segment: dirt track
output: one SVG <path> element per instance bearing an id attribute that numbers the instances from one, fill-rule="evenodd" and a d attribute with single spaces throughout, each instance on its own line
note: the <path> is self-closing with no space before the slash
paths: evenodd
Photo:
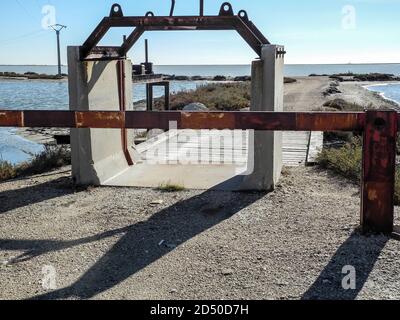
<path id="1" fill-rule="evenodd" d="M 73 193 L 68 171 L 21 181 L 0 184 L 0 263 L 0 299 L 22 299 L 29 298 L 52 299 L 227 299 L 377 298 L 388 299 L 400 298 L 400 242 L 383 237 L 362 237 L 354 230 L 359 221 L 359 195 L 356 187 L 313 168 L 299 168 L 290 170 L 276 191 L 269 194 L 258 194 L 188 191 L 177 193 L 164 193 L 154 190 L 99 188 Z M 357 269 L 357 290 L 346 291 L 341 288 L 342 267 L 350 264 Z M 47 291 L 42 288 L 43 266 L 53 266 L 57 273 L 57 291 Z"/>
<path id="2" fill-rule="evenodd" d="M 298 81 L 294 83 L 286 84 L 285 83 L 284 106 L 285 111 L 312 111 L 322 106 L 327 99 L 323 97 L 322 92 L 326 90 L 329 86 L 332 81 L 329 77 L 320 77 L 294 77 Z"/>

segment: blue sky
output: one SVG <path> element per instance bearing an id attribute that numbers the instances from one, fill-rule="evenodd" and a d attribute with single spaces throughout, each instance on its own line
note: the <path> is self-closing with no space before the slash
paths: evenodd
<path id="1" fill-rule="evenodd" d="M 231 0 L 235 13 L 242 9 L 247 10 L 250 18 L 272 43 L 285 45 L 287 51 L 286 62 L 291 64 L 302 63 L 379 63 L 400 62 L 400 0 Z M 69 26 L 62 33 L 62 61 L 66 63 L 66 45 L 81 45 L 101 19 L 109 13 L 113 0 L 0 0 L 0 64 L 56 64 L 55 32 L 42 28 L 42 22 L 47 16 L 41 12 L 46 5 L 55 6 L 56 22 Z M 254 53 L 234 31 L 207 32 L 161 32 L 145 33 L 150 42 L 150 58 L 156 64 L 247 64 L 255 57 Z M 169 15 L 170 0 L 120 0 L 125 15 L 141 15 L 150 10 L 157 15 Z M 175 15 L 187 15 L 198 14 L 198 0 L 176 0 Z M 117 29 L 109 33 L 101 44 L 120 44 L 123 34 L 128 34 L 130 29 Z M 205 0 L 205 14 L 217 15 L 223 1 Z M 143 62 L 143 38 L 129 53 L 134 62 Z"/>

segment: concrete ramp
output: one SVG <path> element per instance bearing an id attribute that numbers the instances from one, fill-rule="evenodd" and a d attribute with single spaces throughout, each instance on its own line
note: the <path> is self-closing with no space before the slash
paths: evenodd
<path id="1" fill-rule="evenodd" d="M 244 131 L 238 130 L 230 131 L 231 136 L 239 137 L 233 141 L 238 143 L 221 143 L 212 143 L 212 141 L 226 141 L 227 132 L 206 130 L 174 130 L 160 135 L 140 145 L 136 148 L 141 159 L 138 163 L 105 182 L 109 186 L 124 186 L 156 188 L 163 184 L 169 184 L 182 186 L 188 189 L 194 189 L 239 190 L 244 177 L 251 172 L 252 165 L 249 161 L 249 143 L 251 143 L 251 131 Z M 323 132 L 283 132 L 283 162 L 286 167 L 303 166 L 310 162 L 314 162 L 317 155 L 323 144 Z"/>

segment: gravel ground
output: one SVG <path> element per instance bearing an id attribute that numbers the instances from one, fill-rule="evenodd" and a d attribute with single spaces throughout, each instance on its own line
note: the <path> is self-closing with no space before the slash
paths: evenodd
<path id="1" fill-rule="evenodd" d="M 357 187 L 316 168 L 301 168 L 287 169 L 278 189 L 270 194 L 199 191 L 186 191 L 175 193 L 164 193 L 158 190 L 123 188 L 95 188 L 73 191 L 68 167 L 46 175 L 0 184 L 0 299 L 294 299 L 400 299 L 400 242 L 381 236 L 363 237 L 355 231 L 359 221 L 359 196 Z M 342 269 L 346 264 L 356 267 L 356 290 L 344 291 L 341 286 Z M 56 272 L 57 290 L 46 291 L 42 286 L 46 271 L 51 266 Z"/>

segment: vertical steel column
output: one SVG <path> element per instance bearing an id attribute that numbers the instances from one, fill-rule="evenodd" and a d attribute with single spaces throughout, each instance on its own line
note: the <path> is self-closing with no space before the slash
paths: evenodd
<path id="1" fill-rule="evenodd" d="M 153 93 L 154 87 L 152 83 L 148 83 L 147 86 L 148 87 L 147 94 L 147 111 L 153 111 Z"/>
<path id="2" fill-rule="evenodd" d="M 150 83 L 146 83 L 146 109 L 147 111 L 151 111 L 150 98 L 150 92 L 151 88 L 150 87 Z"/>
<path id="3" fill-rule="evenodd" d="M 148 39 L 145 39 L 145 62 L 146 64 L 149 63 L 148 47 Z"/>
<path id="4" fill-rule="evenodd" d="M 165 109 L 166 111 L 170 111 L 170 86 L 169 82 L 165 82 L 164 84 L 165 88 Z"/>
<path id="5" fill-rule="evenodd" d="M 200 0 L 200 10 L 199 14 L 200 16 L 204 16 L 204 0 Z"/>
<path id="6" fill-rule="evenodd" d="M 363 232 L 386 233 L 391 233 L 393 230 L 394 214 L 394 192 L 396 157 L 397 119 L 397 113 L 394 111 L 367 111 L 364 135 L 363 140 L 363 162 L 362 173 L 361 196 L 361 224 Z"/>

